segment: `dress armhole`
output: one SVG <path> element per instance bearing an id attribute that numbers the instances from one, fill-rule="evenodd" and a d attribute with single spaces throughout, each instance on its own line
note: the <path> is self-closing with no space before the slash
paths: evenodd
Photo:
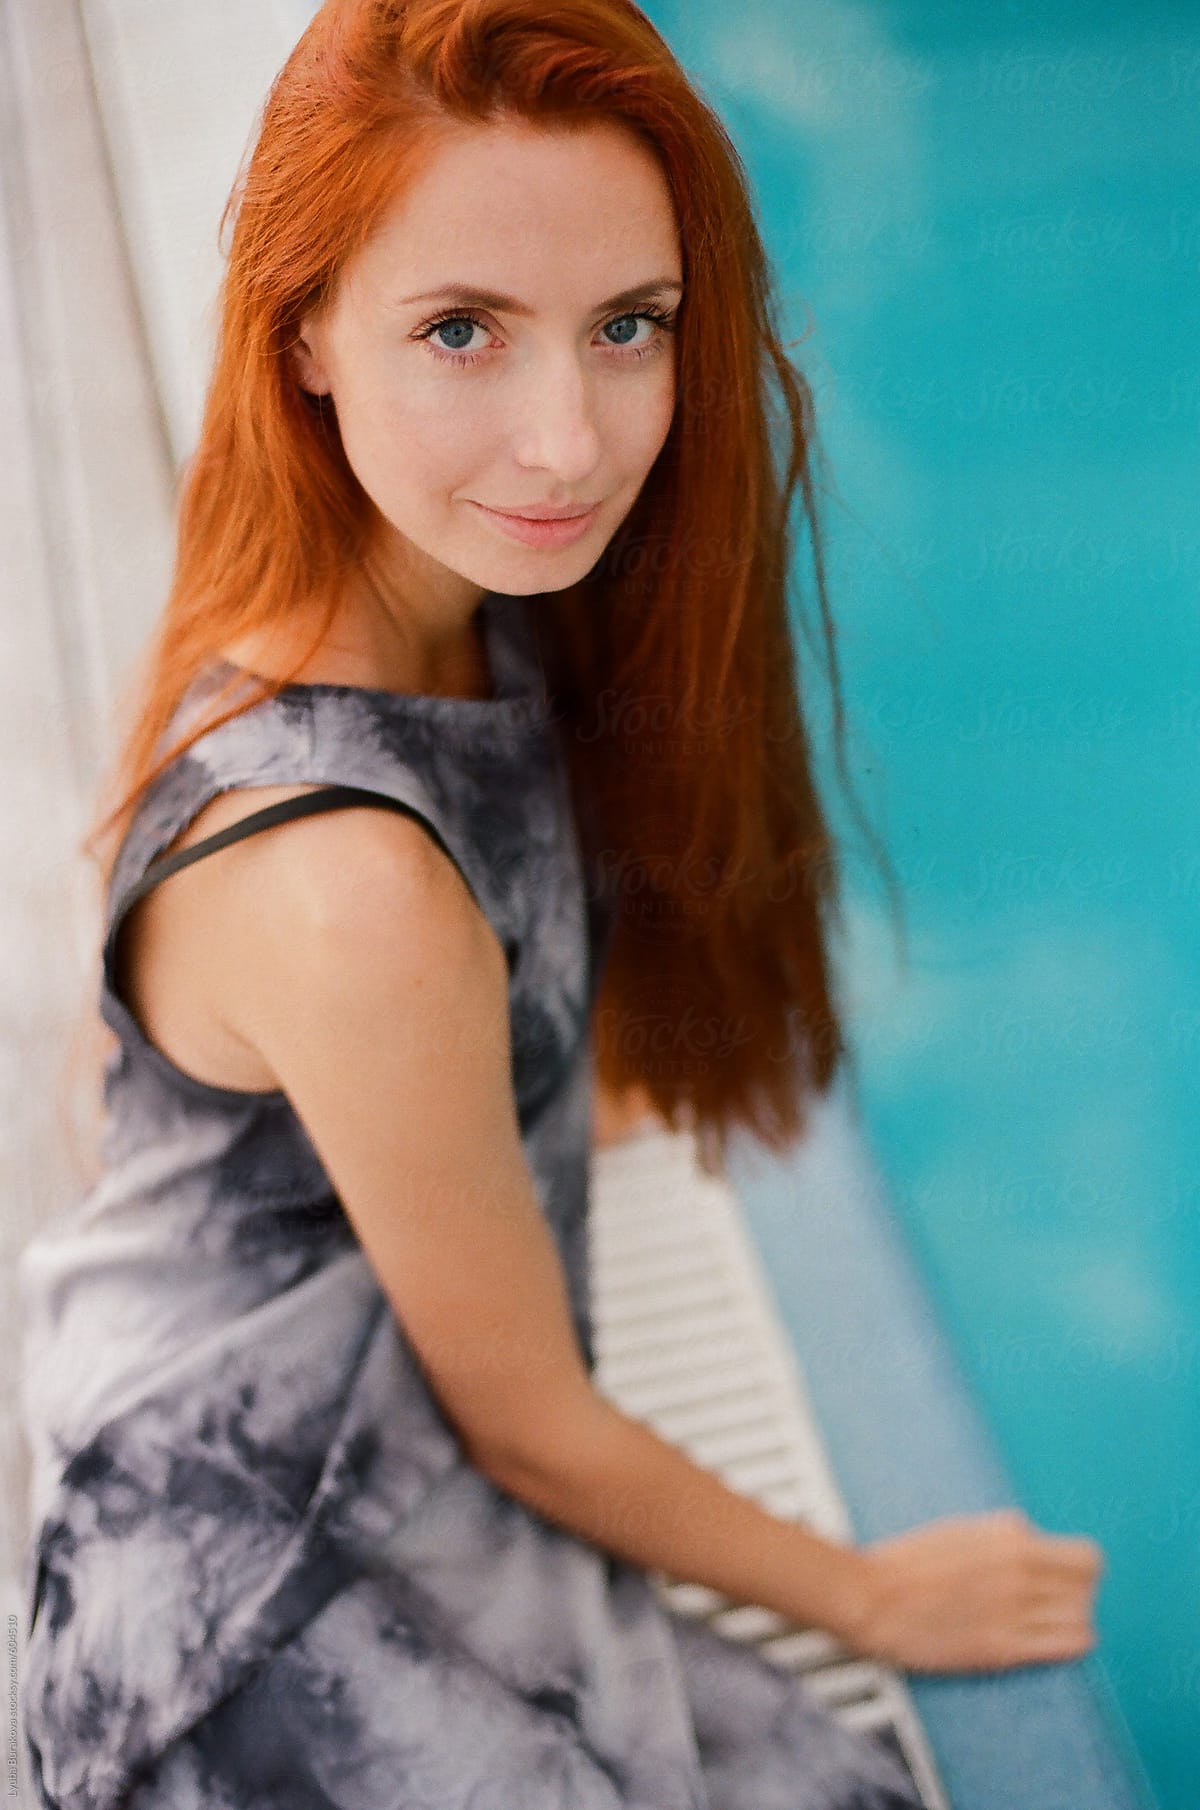
<path id="1" fill-rule="evenodd" d="M 101 1016 L 123 1040 L 131 1040 L 159 1072 L 202 1099 L 235 1101 L 280 1099 L 284 1090 L 241 1089 L 210 1082 L 189 1074 L 154 1044 L 120 994 L 117 983 L 116 952 L 121 925 L 131 906 L 167 876 L 212 852 L 281 822 L 315 813 L 369 804 L 397 811 L 414 818 L 453 863 L 476 905 L 483 907 L 460 862 L 428 815 L 413 805 L 376 789 L 344 784 L 329 784 L 309 793 L 282 800 L 261 809 L 186 848 L 154 859 L 121 897 L 113 911 L 103 945 Z M 503 948 L 510 978 L 518 956 L 515 946 L 506 942 Z"/>

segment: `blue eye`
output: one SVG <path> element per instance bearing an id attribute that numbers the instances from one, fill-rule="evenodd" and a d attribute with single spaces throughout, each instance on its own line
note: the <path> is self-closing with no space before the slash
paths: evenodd
<path id="1" fill-rule="evenodd" d="M 607 323 L 608 328 L 614 325 L 620 327 L 623 323 L 633 325 L 638 319 L 646 317 L 632 314 L 628 314 L 623 316 L 618 317 L 615 321 Z"/>
<path id="2" fill-rule="evenodd" d="M 485 354 L 481 352 L 470 352 L 464 349 L 470 335 L 457 347 L 434 343 L 432 335 L 447 329 L 468 329 L 477 327 L 486 332 L 487 323 L 471 310 L 445 311 L 425 324 L 414 334 L 415 338 L 427 341 L 434 356 L 446 362 L 463 366 L 477 363 Z M 664 309 L 649 303 L 645 308 L 615 316 L 605 323 L 606 328 L 625 323 L 648 321 L 656 330 L 648 342 L 641 346 L 610 344 L 610 351 L 636 360 L 655 354 L 664 348 L 668 335 L 674 331 L 676 311 Z"/>

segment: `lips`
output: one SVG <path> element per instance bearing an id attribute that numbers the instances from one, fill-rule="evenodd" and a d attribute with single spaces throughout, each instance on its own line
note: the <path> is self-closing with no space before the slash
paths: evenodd
<path id="1" fill-rule="evenodd" d="M 544 508 L 512 509 L 499 506 L 482 505 L 498 513 L 518 519 L 532 521 L 550 521 L 579 519 L 589 514 L 597 505 L 568 505 L 557 508 Z"/>
<path id="2" fill-rule="evenodd" d="M 597 518 L 599 503 L 581 511 L 576 505 L 549 515 L 542 513 L 531 514 L 497 510 L 485 505 L 474 503 L 485 519 L 489 520 L 498 531 L 528 547 L 545 549 L 564 548 L 572 545 L 590 531 Z"/>

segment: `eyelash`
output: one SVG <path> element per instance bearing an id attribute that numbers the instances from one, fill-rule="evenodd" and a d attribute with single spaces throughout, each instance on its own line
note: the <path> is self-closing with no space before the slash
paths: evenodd
<path id="1" fill-rule="evenodd" d="M 467 321 L 487 332 L 487 323 L 469 309 L 459 308 L 443 312 L 428 322 L 414 334 L 415 338 L 428 341 L 432 355 L 454 365 L 464 366 L 476 363 L 486 355 L 482 352 L 458 352 L 434 344 L 431 337 L 440 325 L 453 321 Z M 623 312 L 610 318 L 606 325 L 614 320 L 645 319 L 657 324 L 661 331 L 644 347 L 610 347 L 612 353 L 638 359 L 655 354 L 665 345 L 665 335 L 674 332 L 677 310 L 665 310 L 654 303 L 641 309 Z"/>

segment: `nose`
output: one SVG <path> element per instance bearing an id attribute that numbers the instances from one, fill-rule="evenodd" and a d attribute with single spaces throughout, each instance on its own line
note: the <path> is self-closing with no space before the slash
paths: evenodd
<path id="1" fill-rule="evenodd" d="M 578 490 L 595 470 L 601 457 L 601 439 L 596 413 L 594 386 L 573 355 L 566 353 L 561 356 L 548 356 L 529 371 L 520 425 L 514 436 L 516 462 L 526 469 L 550 472 L 564 488 Z"/>

